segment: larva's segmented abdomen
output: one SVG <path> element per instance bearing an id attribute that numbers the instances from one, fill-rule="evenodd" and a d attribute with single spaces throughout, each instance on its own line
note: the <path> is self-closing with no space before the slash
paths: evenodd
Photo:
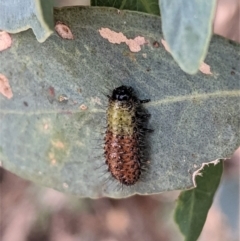
<path id="1" fill-rule="evenodd" d="M 136 183 L 140 177 L 141 172 L 140 167 L 139 155 L 138 148 L 138 141 L 136 136 L 124 136 L 116 135 L 107 130 L 105 140 L 105 153 L 106 163 L 108 166 L 109 170 L 114 178 L 115 178 L 122 183 L 126 185 L 132 185 Z"/>
<path id="2" fill-rule="evenodd" d="M 134 96 L 132 87 L 122 86 L 113 90 L 112 96 L 109 99 L 109 103 L 107 113 L 107 128 L 104 140 L 105 144 L 104 150 L 105 156 L 105 161 L 108 166 L 108 169 L 111 173 L 113 177 L 126 186 L 133 185 L 139 180 L 141 174 L 142 152 L 140 146 L 143 140 L 143 133 L 142 122 L 138 112 L 140 105 L 140 101 Z"/>

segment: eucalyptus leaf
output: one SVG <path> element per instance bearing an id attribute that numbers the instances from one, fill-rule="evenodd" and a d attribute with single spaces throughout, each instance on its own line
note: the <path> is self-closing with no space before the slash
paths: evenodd
<path id="1" fill-rule="evenodd" d="M 12 0 L 10 1 L 0 1 L 0 12 L 1 10 L 0 19 L 0 29 L 6 31 L 10 33 L 15 33 L 23 31 L 32 28 L 33 31 L 38 41 L 41 42 L 45 41 L 50 35 L 53 31 L 53 7 L 52 0 Z"/>
<path id="2" fill-rule="evenodd" d="M 182 191 L 178 199 L 177 204 L 175 211 L 174 218 L 181 232 L 184 236 L 186 241 L 196 241 L 198 238 L 203 228 L 209 210 L 212 204 L 215 193 L 219 185 L 223 171 L 223 160 L 221 160 L 217 163 L 213 163 L 204 166 L 202 170 L 196 175 L 195 179 L 197 187 L 190 190 Z"/>
<path id="3" fill-rule="evenodd" d="M 200 65 L 204 60 L 207 54 L 208 48 L 212 35 L 212 28 L 216 4 L 216 0 L 204 0 L 200 1 L 196 0 L 181 0 L 177 1 L 173 0 L 159 0 L 160 10 L 161 8 L 162 23 L 162 27 L 164 36 L 170 48 L 172 55 L 182 69 L 186 72 L 190 74 L 194 74 L 197 72 Z"/>
<path id="4" fill-rule="evenodd" d="M 183 72 L 164 48 L 153 43 L 162 38 L 160 17 L 140 13 L 125 11 L 120 15 L 113 9 L 76 7 L 55 11 L 55 21 L 60 21 L 68 25 L 74 36 L 73 40 L 63 39 L 55 33 L 41 45 L 37 42 L 31 30 L 12 35 L 13 46 L 0 54 L 0 73 L 8 77 L 13 93 L 13 98 L 9 100 L 0 95 L 1 126 L 0 131 L 0 159 L 4 168 L 36 183 L 80 196 L 95 197 L 109 196 L 118 198 L 136 194 L 152 194 L 168 190 L 181 189 L 192 186 L 191 173 L 204 162 L 231 156 L 233 152 L 240 144 L 239 133 L 239 99 L 240 95 L 238 62 L 239 58 L 239 45 L 233 45 L 222 38 L 215 36 L 212 40 L 206 62 L 211 66 L 212 76 L 199 73 L 193 76 Z M 148 169 L 143 175 L 140 181 L 131 187 L 122 187 L 115 180 L 111 179 L 104 161 L 102 147 L 106 122 L 106 108 L 108 101 L 106 94 L 110 94 L 112 89 L 123 84 L 132 86 L 140 99 L 150 98 L 151 102 L 144 105 L 151 115 L 148 127 L 155 130 L 148 138 L 150 149 Z M 147 42 L 139 53 L 132 53 L 125 44 L 112 44 L 100 36 L 99 31 L 102 27 L 123 33 L 128 39 L 143 36 Z"/>

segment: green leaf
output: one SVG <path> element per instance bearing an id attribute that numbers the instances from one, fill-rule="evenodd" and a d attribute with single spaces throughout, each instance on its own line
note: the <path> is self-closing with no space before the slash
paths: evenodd
<path id="1" fill-rule="evenodd" d="M 201 63 L 205 59 L 209 45 L 212 34 L 212 26 L 214 17 L 216 2 L 215 0 L 210 1 L 208 0 L 204 0 L 200 1 L 196 0 L 187 0 L 189 1 L 182 0 L 178 1 L 172 0 L 159 0 L 161 12 L 162 20 L 162 26 L 164 37 L 168 44 L 170 48 L 173 57 L 184 71 L 190 74 L 196 73 Z"/>
<path id="2" fill-rule="evenodd" d="M 124 197 L 135 193 L 144 194 L 151 194 L 169 190 L 180 189 L 192 186 L 191 173 L 204 162 L 230 156 L 240 144 L 239 129 L 239 99 L 240 95 L 238 62 L 239 58 L 239 45 L 233 45 L 219 37 L 214 37 L 206 60 L 214 75 L 206 75 L 200 72 L 194 76 L 188 75 L 181 70 L 169 54 L 162 46 L 155 48 L 153 42 L 162 38 L 160 17 L 127 11 L 120 15 L 113 9 L 105 8 L 70 8 L 55 11 L 55 20 L 63 22 L 69 26 L 74 36 L 74 40 L 66 40 L 54 34 L 42 44 L 38 44 L 31 30 L 12 35 L 13 41 L 12 47 L 0 53 L 0 73 L 8 77 L 13 93 L 13 98 L 9 100 L 0 95 L 0 143 L 1 151 L 0 158 L 4 167 L 20 176 L 40 184 L 80 196 L 97 197 L 105 196 Z M 151 115 L 149 127 L 154 129 L 154 133 L 150 134 L 148 140 L 150 146 L 149 167 L 137 184 L 131 187 L 122 187 L 114 180 L 105 180 L 109 177 L 104 162 L 102 145 L 106 123 L 107 94 L 114 88 L 123 84 L 130 85 L 135 89 L 140 99 L 149 98 L 153 101 L 144 105 Z M 128 38 L 143 36 L 147 42 L 139 53 L 131 53 L 125 44 L 113 44 L 101 37 L 98 30 L 104 27 L 114 31 L 123 33 Z M 69 101 L 58 101 L 61 95 L 66 95 Z M 85 105 L 88 109 L 78 107 Z"/>
<path id="3" fill-rule="evenodd" d="M 52 0 L 13 0 L 11 1 L 0 1 L 0 7 L 1 11 L 0 20 L 0 29 L 6 31 L 10 33 L 15 33 L 23 31 L 31 28 L 36 36 L 36 37 L 39 42 L 43 42 L 52 34 L 53 26 L 53 9 Z"/>
<path id="4" fill-rule="evenodd" d="M 223 160 L 221 160 L 217 163 L 215 162 L 204 166 L 195 177 L 196 187 L 190 190 L 182 191 L 178 199 L 178 200 L 174 215 L 175 221 L 179 227 L 181 232 L 184 236 L 186 241 L 193 241 L 197 240 L 201 232 L 205 222 L 209 210 L 211 206 L 213 201 L 214 195 L 219 185 L 221 178 L 223 170 Z"/>
<path id="5" fill-rule="evenodd" d="M 136 11 L 149 13 L 152 14 L 159 15 L 159 9 L 158 0 L 107 0 L 109 1 L 103 0 L 91 0 L 91 6 L 100 6 L 113 7 L 118 9 L 123 10 L 123 9 Z"/>

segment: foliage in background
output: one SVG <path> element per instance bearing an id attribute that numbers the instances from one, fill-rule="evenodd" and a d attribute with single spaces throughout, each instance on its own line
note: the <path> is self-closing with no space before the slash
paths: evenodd
<path id="1" fill-rule="evenodd" d="M 122 10 L 131 10 L 135 11 L 148 13 L 151 14 L 160 15 L 160 11 L 159 7 L 158 0 L 111 0 L 105 1 L 107 0 L 91 0 L 91 5 L 94 6 L 98 6 L 113 7 Z"/>
<path id="2" fill-rule="evenodd" d="M 181 232 L 184 236 L 186 241 L 196 241 L 198 238 L 203 228 L 209 210 L 212 204 L 215 193 L 219 185 L 223 171 L 223 159 L 206 165 L 201 169 L 195 177 L 196 187 L 190 190 L 182 191 L 178 199 L 174 217 L 177 224 Z"/>

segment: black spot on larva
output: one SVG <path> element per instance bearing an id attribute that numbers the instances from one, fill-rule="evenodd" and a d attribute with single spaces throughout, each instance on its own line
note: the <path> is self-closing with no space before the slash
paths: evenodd
<path id="1" fill-rule="evenodd" d="M 147 129 L 146 126 L 146 122 L 150 115 L 143 109 L 142 104 L 151 101 L 149 100 L 139 100 L 135 94 L 133 88 L 128 86 L 120 86 L 112 91 L 111 96 L 108 96 L 109 100 L 107 112 L 107 128 L 104 141 L 105 141 L 104 154 L 105 158 L 105 162 L 108 166 L 108 170 L 112 173 L 110 174 L 121 183 L 128 186 L 133 185 L 139 180 L 143 163 L 147 162 L 147 156 L 143 154 L 142 145 L 145 141 L 144 137 Z"/>

